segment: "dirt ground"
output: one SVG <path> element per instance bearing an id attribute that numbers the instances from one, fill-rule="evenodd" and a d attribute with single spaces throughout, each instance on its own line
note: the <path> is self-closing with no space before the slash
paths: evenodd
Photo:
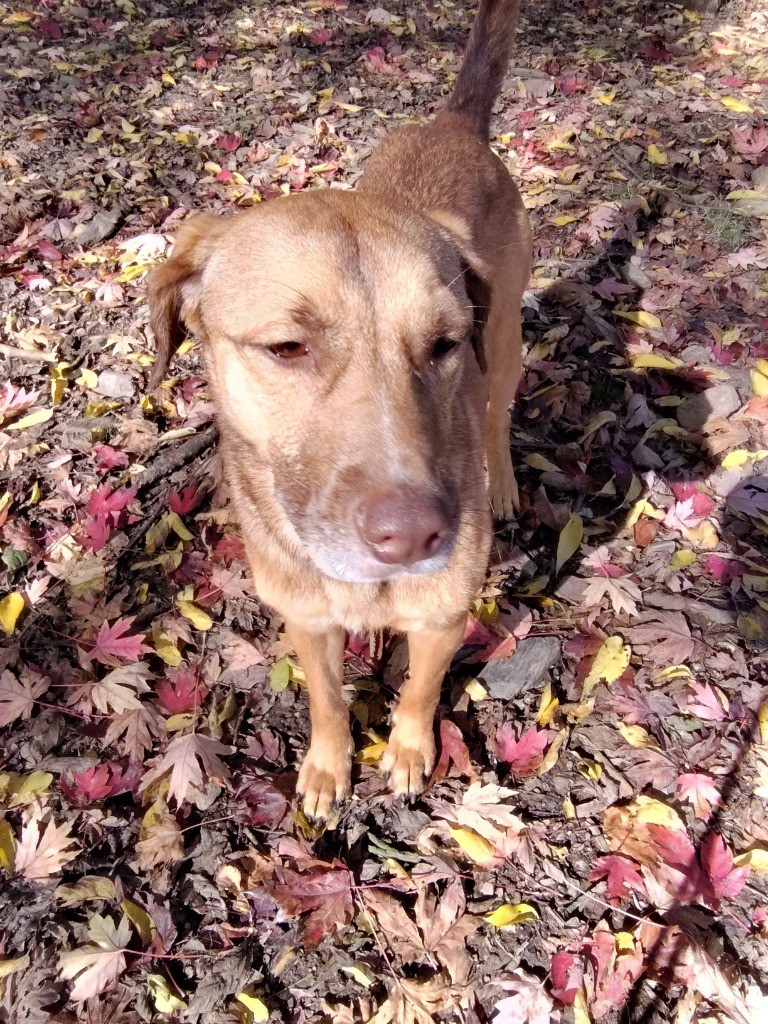
<path id="1" fill-rule="evenodd" d="M 426 794 L 410 807 L 394 803 L 376 769 L 407 660 L 398 638 L 352 638 L 344 677 L 357 748 L 353 799 L 320 835 L 291 805 L 309 723 L 300 670 L 272 615 L 255 598 L 221 474 L 211 407 L 194 342 L 186 344 L 158 395 L 145 393 L 153 349 L 142 278 L 170 250 L 177 225 L 190 211 L 242 209 L 305 188 L 350 187 L 383 134 L 437 110 L 457 71 L 475 6 L 417 1 L 206 2 L 0 2 L 0 256 L 0 549 L 0 728 L 0 1021 L 124 1024 L 134 1021 L 567 1024 L 768 1021 L 768 129 L 768 6 L 756 0 L 730 3 L 706 18 L 663 3 L 535 0 L 524 6 L 515 58 L 494 118 L 493 144 L 518 181 L 535 228 L 535 272 L 523 308 L 527 358 L 511 431 L 524 510 L 497 532 L 492 568 L 443 691 L 438 726 L 442 756 Z"/>

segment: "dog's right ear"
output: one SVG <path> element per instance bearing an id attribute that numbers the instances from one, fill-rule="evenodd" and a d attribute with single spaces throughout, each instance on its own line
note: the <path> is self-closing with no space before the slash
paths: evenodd
<path id="1" fill-rule="evenodd" d="M 155 362 L 148 384 L 149 390 L 154 390 L 164 378 L 172 357 L 184 339 L 187 331 L 194 332 L 200 327 L 199 306 L 202 288 L 202 272 L 217 241 L 228 224 L 227 220 L 208 213 L 201 213 L 187 220 L 179 230 L 170 259 L 153 269 L 148 276 L 147 286 L 150 311 L 150 323 L 155 337 L 156 351 Z"/>

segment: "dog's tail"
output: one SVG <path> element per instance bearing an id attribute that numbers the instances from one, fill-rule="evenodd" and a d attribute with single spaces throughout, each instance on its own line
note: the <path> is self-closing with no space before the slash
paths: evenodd
<path id="1" fill-rule="evenodd" d="M 500 91 L 511 53 L 521 0 L 479 0 L 479 6 L 462 65 L 454 90 L 447 104 L 447 111 L 464 116 L 484 135 L 489 136 L 492 108 Z"/>

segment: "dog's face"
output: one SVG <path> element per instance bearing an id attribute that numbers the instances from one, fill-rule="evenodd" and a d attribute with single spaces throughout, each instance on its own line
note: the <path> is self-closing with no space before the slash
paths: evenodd
<path id="1" fill-rule="evenodd" d="M 487 516 L 479 483 L 486 399 L 481 333 L 487 299 L 468 263 L 462 241 L 425 217 L 392 215 L 353 193 L 327 191 L 279 200 L 230 219 L 194 218 L 181 234 L 172 259 L 152 274 L 150 293 L 161 375 L 177 340 L 180 319 L 202 338 L 223 432 L 228 435 L 241 478 L 260 481 L 253 494 L 257 505 L 264 499 L 265 478 L 290 530 L 325 574 L 351 582 L 383 581 L 405 573 L 432 573 L 447 565 L 461 518 Z"/>

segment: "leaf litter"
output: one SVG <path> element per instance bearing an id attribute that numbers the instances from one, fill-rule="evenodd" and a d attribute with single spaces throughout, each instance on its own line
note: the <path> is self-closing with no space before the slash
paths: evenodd
<path id="1" fill-rule="evenodd" d="M 511 429 L 524 505 L 517 520 L 498 532 L 494 563 L 443 691 L 438 727 L 441 755 L 426 794 L 411 807 L 395 806 L 377 772 L 391 703 L 406 669 L 402 642 L 350 639 L 344 679 L 357 745 L 353 800 L 321 835 L 290 804 L 308 727 L 301 671 L 270 613 L 254 599 L 214 445 L 210 398 L 191 342 L 157 397 L 143 395 L 152 350 L 141 279 L 166 252 L 185 211 L 250 206 L 302 188 L 353 185 L 366 156 L 389 128 L 433 112 L 457 67 L 473 12 L 463 4 L 396 3 L 374 8 L 329 0 L 253 7 L 154 3 L 111 7 L 0 4 L 5 113 L 0 204 L 4 315 L 0 401 L 0 534 L 2 561 L 0 680 L 0 1020 L 388 1022 L 757 1021 L 768 1015 L 768 645 L 768 320 L 766 312 L 768 14 L 757 0 L 738 0 L 714 14 L 647 4 L 526 5 L 492 143 L 514 174 L 535 224 L 536 270 L 525 299 L 526 368 Z"/>

